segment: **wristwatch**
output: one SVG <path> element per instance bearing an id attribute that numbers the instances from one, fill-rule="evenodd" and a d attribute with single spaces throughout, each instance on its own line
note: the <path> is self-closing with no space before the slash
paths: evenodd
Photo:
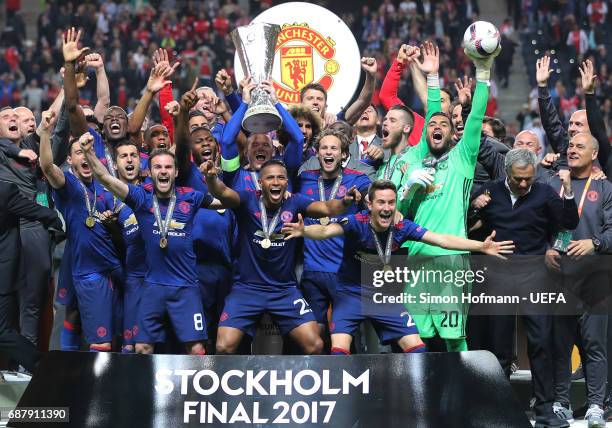
<path id="1" fill-rule="evenodd" d="M 594 248 L 596 252 L 600 252 L 599 251 L 601 247 L 601 243 L 602 244 L 600 239 L 596 238 L 592 238 L 592 243 L 593 241 Z"/>

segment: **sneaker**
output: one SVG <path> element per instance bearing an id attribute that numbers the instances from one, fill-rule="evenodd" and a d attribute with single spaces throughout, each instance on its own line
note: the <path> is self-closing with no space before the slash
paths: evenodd
<path id="1" fill-rule="evenodd" d="M 556 416 L 560 419 L 562 419 L 566 421 L 571 424 L 574 422 L 574 419 L 572 410 L 563 406 L 558 402 L 553 403 L 553 411 Z"/>
<path id="2" fill-rule="evenodd" d="M 586 413 L 585 418 L 588 422 L 588 428 L 605 428 L 606 424 L 604 418 L 603 419 L 604 413 L 603 409 L 599 406 L 594 404 L 589 406 L 589 408 Z"/>

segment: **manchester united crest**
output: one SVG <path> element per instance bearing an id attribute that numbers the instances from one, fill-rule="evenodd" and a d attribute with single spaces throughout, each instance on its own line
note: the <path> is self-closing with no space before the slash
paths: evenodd
<path id="1" fill-rule="evenodd" d="M 302 2 L 291 2 L 272 7 L 256 17 L 253 21 L 277 24 L 281 26 L 276 45 L 272 78 L 278 99 L 287 106 L 300 104 L 301 99 L 300 92 L 303 87 L 312 83 L 318 83 L 328 91 L 328 112 L 339 112 L 350 101 L 357 87 L 360 76 L 360 53 L 353 35 L 344 22 L 329 10 L 313 4 Z M 242 79 L 240 67 L 236 67 L 236 80 Z"/>

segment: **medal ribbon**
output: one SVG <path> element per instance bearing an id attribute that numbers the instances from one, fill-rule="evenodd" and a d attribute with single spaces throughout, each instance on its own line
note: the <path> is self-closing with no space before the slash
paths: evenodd
<path id="1" fill-rule="evenodd" d="M 318 182 L 318 186 L 320 201 L 324 202 L 328 200 L 333 200 L 337 193 L 343 178 L 342 172 L 341 172 L 335 180 L 330 193 L 329 199 L 326 199 L 325 194 L 324 183 L 323 178 L 319 175 Z"/>
<path id="2" fill-rule="evenodd" d="M 280 216 L 282 206 L 279 207 L 270 224 L 268 225 L 267 211 L 262 199 L 263 198 L 259 198 L 259 203 L 261 215 L 261 220 L 262 228 L 265 238 L 265 239 L 269 239 L 275 228 L 278 223 Z"/>
<path id="3" fill-rule="evenodd" d="M 389 229 L 387 240 L 385 247 L 384 254 L 383 251 L 382 246 L 380 241 L 375 230 L 374 229 L 371 224 L 369 226 L 374 238 L 377 253 L 380 259 L 384 265 L 388 265 L 390 260 L 391 255 L 391 251 L 393 239 L 393 224 Z"/>
<path id="4" fill-rule="evenodd" d="M 445 154 L 438 158 L 432 157 L 424 159 L 422 163 L 423 167 L 425 167 L 437 169 L 437 165 L 442 162 L 447 160 L 449 157 L 450 152 L 445 153 Z"/>
<path id="5" fill-rule="evenodd" d="M 256 190 L 261 191 L 261 188 L 258 181 L 259 177 L 258 173 L 254 171 L 250 171 L 249 173 L 251 177 L 251 182 L 252 180 L 254 187 L 255 185 Z"/>
<path id="6" fill-rule="evenodd" d="M 399 161 L 409 149 L 409 147 L 406 147 L 403 149 L 397 154 L 392 166 L 390 168 L 391 161 L 389 160 L 385 166 L 383 177 L 386 180 L 390 180 L 393 175 L 394 172 Z"/>
<path id="7" fill-rule="evenodd" d="M 165 219 L 162 222 L 160 209 L 158 200 L 156 196 L 157 195 L 153 195 L 153 203 L 154 213 L 158 226 L 162 238 L 167 238 L 167 234 L 172 217 L 176 202 L 176 195 L 174 192 L 170 199 Z"/>
<path id="8" fill-rule="evenodd" d="M 97 199 L 96 188 L 95 183 L 92 182 L 93 186 L 93 205 L 89 198 L 89 195 L 86 186 L 81 182 L 83 181 L 79 180 L 78 181 L 83 191 L 85 199 L 86 207 L 88 213 L 88 217 L 94 217 L 96 214 L 96 209 L 95 204 Z"/>

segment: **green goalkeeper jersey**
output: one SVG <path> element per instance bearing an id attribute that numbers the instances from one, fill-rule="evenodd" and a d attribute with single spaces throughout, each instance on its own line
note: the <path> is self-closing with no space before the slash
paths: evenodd
<path id="1" fill-rule="evenodd" d="M 425 139 L 425 126 L 421 138 L 421 142 L 416 146 L 407 146 L 398 154 L 392 154 L 379 168 L 377 172 L 377 179 L 387 179 L 393 182 L 399 190 L 404 176 L 402 169 L 407 160 L 416 155 L 416 151 Z M 441 111 L 440 87 L 428 87 L 427 110 L 425 118 L 425 125 L 434 113 Z"/>
<path id="2" fill-rule="evenodd" d="M 408 153 L 405 160 L 409 165 L 403 178 L 399 196 L 399 208 L 403 215 L 431 231 L 463 237 L 467 236 L 466 223 L 469 200 L 479 148 L 482 124 L 488 98 L 488 87 L 486 83 L 477 82 L 472 104 L 472 109 L 466 122 L 462 139 L 446 154 L 437 160 L 430 155 L 425 138 Z M 436 161 L 440 161 L 435 166 L 434 181 L 432 185 L 420 189 L 412 195 L 404 198 L 403 192 L 406 182 L 413 171 L 427 167 L 432 168 Z M 418 242 L 410 241 L 403 245 L 409 248 L 409 255 L 440 255 L 465 253 L 461 251 L 448 250 Z"/>

